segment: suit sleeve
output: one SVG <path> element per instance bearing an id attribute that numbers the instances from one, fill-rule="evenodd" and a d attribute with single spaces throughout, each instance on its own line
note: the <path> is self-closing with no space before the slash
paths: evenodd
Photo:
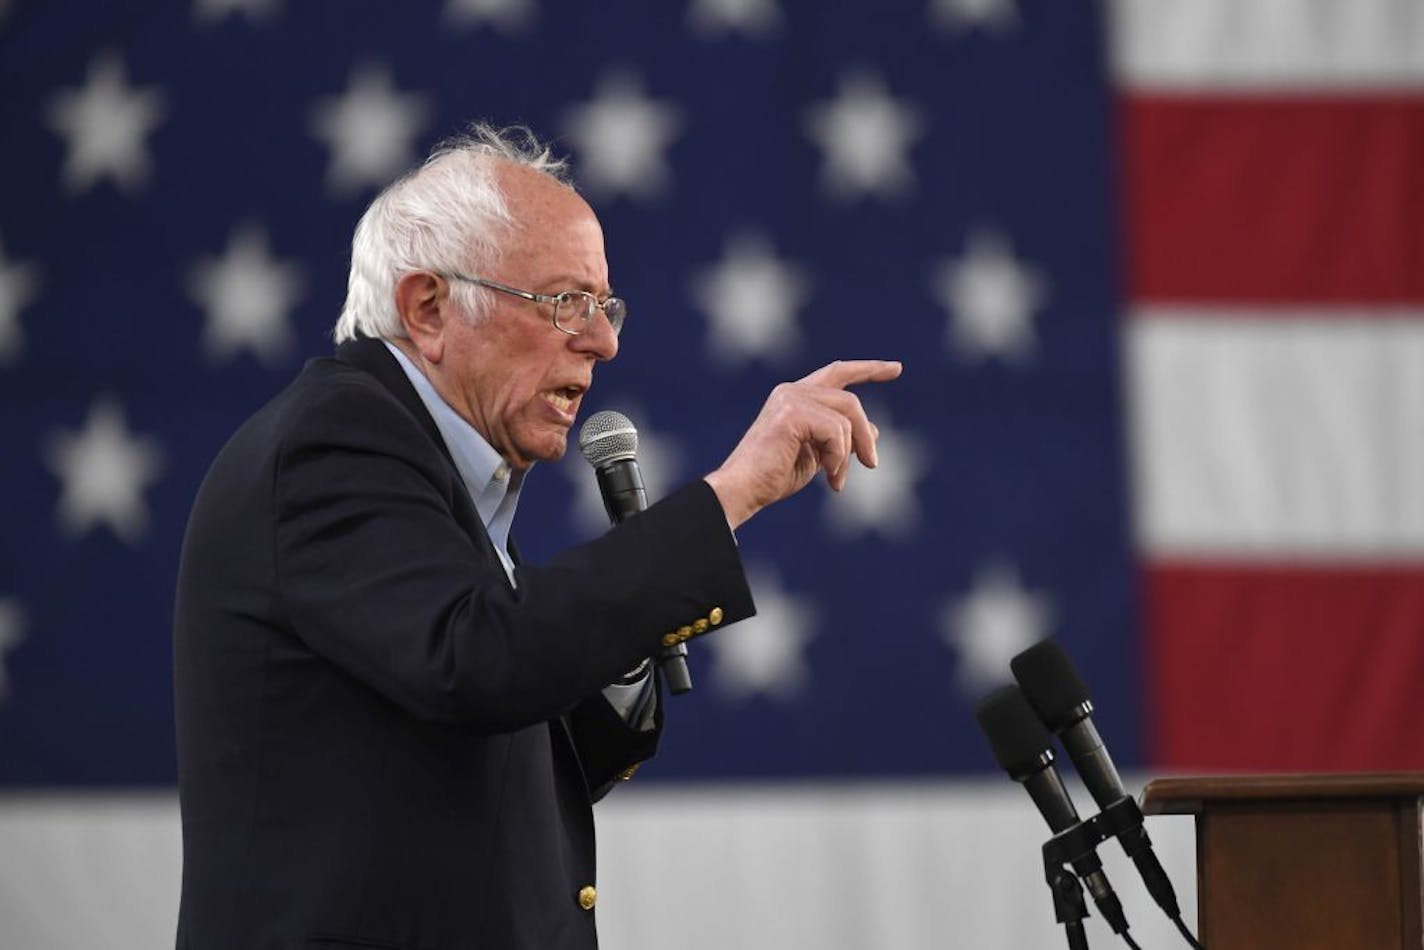
<path id="1" fill-rule="evenodd" d="M 275 553 L 280 607 L 294 632 L 312 649 L 420 718 L 481 732 L 510 731 L 566 713 L 641 658 L 655 652 L 665 634 L 717 612 L 725 625 L 755 612 L 736 548 L 714 493 L 699 479 L 594 541 L 565 551 L 546 566 L 518 568 L 518 589 L 511 588 L 483 536 L 462 526 L 455 512 L 464 499 L 446 459 L 400 404 L 356 381 L 344 381 L 326 391 L 291 423 L 277 457 Z"/>

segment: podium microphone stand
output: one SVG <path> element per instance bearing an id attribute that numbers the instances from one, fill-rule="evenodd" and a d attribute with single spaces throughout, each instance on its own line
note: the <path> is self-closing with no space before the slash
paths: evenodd
<path id="1" fill-rule="evenodd" d="M 1077 823 L 1055 835 L 1042 846 L 1045 879 L 1052 893 L 1056 920 L 1063 924 L 1070 950 L 1088 950 L 1088 942 L 1082 920 L 1089 915 L 1084 896 L 1083 888 L 1070 865 L 1090 857 L 1096 861 L 1094 850 L 1105 838 L 1095 817 Z"/>

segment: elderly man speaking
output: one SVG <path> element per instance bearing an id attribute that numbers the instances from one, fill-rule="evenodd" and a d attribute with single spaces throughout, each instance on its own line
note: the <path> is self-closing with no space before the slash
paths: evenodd
<path id="1" fill-rule="evenodd" d="M 839 361 L 777 389 L 722 466 L 600 537 L 538 566 L 521 563 L 509 535 L 522 482 L 535 462 L 560 459 L 596 366 L 615 357 L 628 307 L 611 293 L 600 223 L 547 150 L 527 134 L 478 126 L 376 197 L 357 227 L 335 356 L 309 362 L 294 382 L 239 429 L 215 460 L 197 496 L 183 548 L 175 613 L 175 671 L 184 864 L 177 944 L 182 950 L 334 948 L 553 950 L 596 947 L 593 803 L 655 749 L 663 717 L 647 662 L 668 632 L 692 625 L 709 633 L 754 613 L 732 529 L 824 472 L 832 489 L 844 485 L 852 456 L 873 467 L 877 430 L 846 386 L 899 376 L 898 362 Z"/>

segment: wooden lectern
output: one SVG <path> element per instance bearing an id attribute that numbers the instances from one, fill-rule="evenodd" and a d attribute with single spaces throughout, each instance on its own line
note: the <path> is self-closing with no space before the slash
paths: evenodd
<path id="1" fill-rule="evenodd" d="M 1199 937 L 1209 950 L 1424 950 L 1424 900 L 1421 896 L 1421 805 L 1424 801 L 1424 773 L 1384 773 L 1380 774 L 1270 775 L 1159 779 L 1148 783 L 1142 798 L 1145 814 L 1189 814 L 1196 815 Z"/>

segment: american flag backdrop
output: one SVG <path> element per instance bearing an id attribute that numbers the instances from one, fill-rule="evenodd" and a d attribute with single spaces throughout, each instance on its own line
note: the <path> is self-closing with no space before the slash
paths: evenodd
<path id="1" fill-rule="evenodd" d="M 0 1 L 0 691 L 0 948 L 145 947 L 170 941 L 178 890 L 169 619 L 179 544 L 198 480 L 231 431 L 331 342 L 355 222 L 377 190 L 472 118 L 530 126 L 565 152 L 605 228 L 613 287 L 631 306 L 619 358 L 598 371 L 586 406 L 623 410 L 640 427 L 642 468 L 654 495 L 716 467 L 775 385 L 841 356 L 902 358 L 903 379 L 862 393 L 881 429 L 880 468 L 856 471 L 840 496 L 816 486 L 738 531 L 760 616 L 693 644 L 694 694 L 672 700 L 662 754 L 600 811 L 602 929 L 610 946 L 1027 947 L 1058 941 L 1035 849 L 1045 834 L 1023 795 L 996 776 L 971 712 L 1021 648 L 1058 636 L 1086 674 L 1115 758 L 1138 775 L 1215 770 L 1424 768 L 1424 54 L 1424 0 L 938 0 L 833 5 L 795 0 L 423 0 L 404 4 L 326 0 Z M 592 475 L 577 453 L 528 481 L 513 534 L 534 561 L 605 526 Z M 1181 890 L 1191 893 L 1190 829 L 1162 829 Z"/>

